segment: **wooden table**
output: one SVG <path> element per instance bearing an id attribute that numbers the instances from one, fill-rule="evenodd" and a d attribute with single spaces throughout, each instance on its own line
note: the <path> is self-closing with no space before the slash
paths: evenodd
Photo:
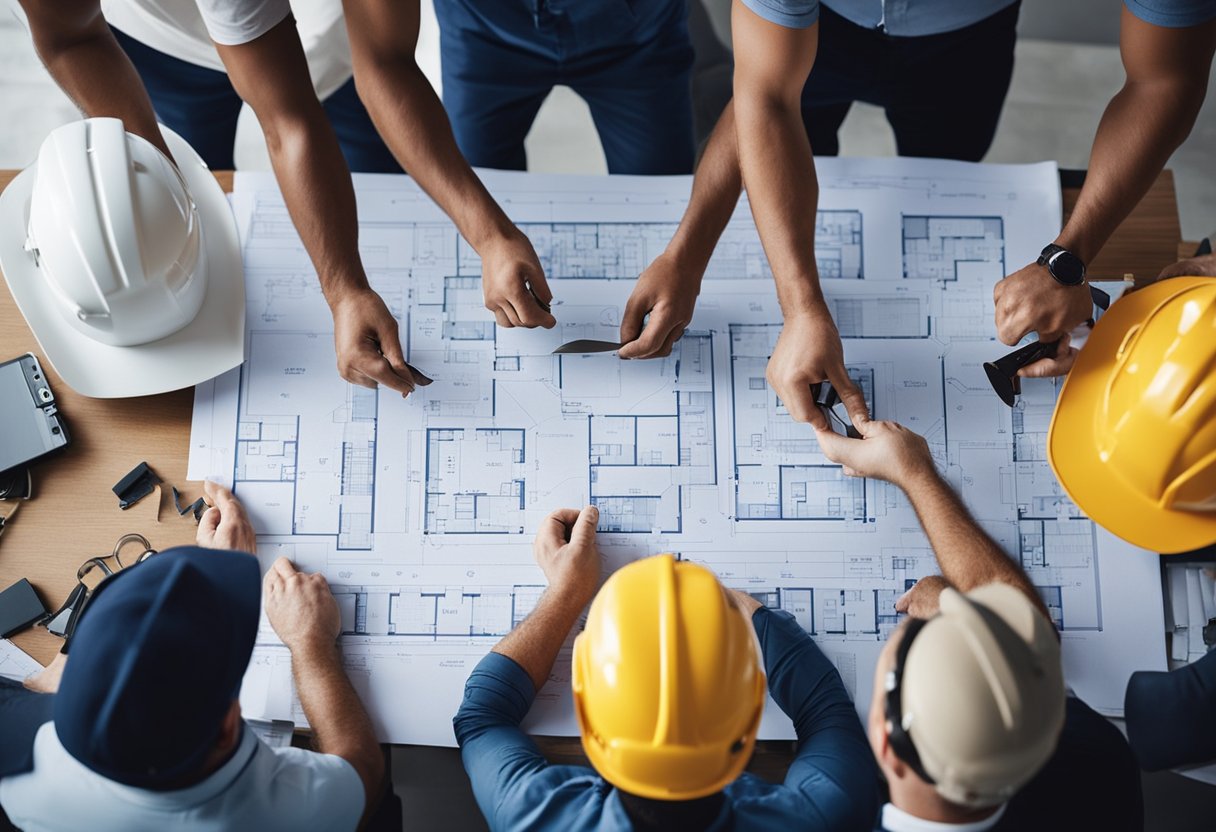
<path id="1" fill-rule="evenodd" d="M 194 519 L 177 516 L 167 486 L 176 485 L 190 501 L 200 494 L 200 484 L 186 482 L 187 453 L 193 391 L 188 389 L 151 397 L 110 400 L 91 399 L 78 394 L 63 383 L 43 355 L 4 284 L 0 294 L 0 361 L 30 351 L 39 356 L 71 431 L 73 442 L 67 453 L 34 469 L 34 499 L 25 504 L 0 539 L 0 590 L 25 577 L 38 589 L 48 607 L 57 608 L 74 586 L 77 566 L 90 556 L 109 553 L 118 537 L 129 532 L 142 532 L 158 550 L 194 541 Z M 1180 230 L 1172 172 L 1165 171 L 1136 210 L 1119 229 L 1089 269 L 1099 279 L 1120 279 L 1126 274 L 1150 277 L 1178 257 Z M 151 495 L 126 512 L 120 510 L 111 486 L 141 461 L 147 461 L 164 481 L 158 522 L 155 495 Z M 38 626 L 16 636 L 13 641 L 42 663 L 50 661 L 62 642 Z M 577 739 L 547 743 L 554 757 L 578 759 Z M 764 772 L 766 756 L 784 758 L 791 746 L 781 742 L 765 745 L 754 766 Z M 1064 190 L 1065 216 L 1076 202 L 1076 189 Z M 232 172 L 215 174 L 226 191 L 232 188 Z M 0 191 L 15 177 L 16 171 L 0 171 Z M 0 508 L 7 515 L 12 503 L 4 503 Z"/>

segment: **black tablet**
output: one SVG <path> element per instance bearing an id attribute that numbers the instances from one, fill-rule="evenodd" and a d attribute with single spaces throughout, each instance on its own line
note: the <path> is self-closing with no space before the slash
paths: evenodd
<path id="1" fill-rule="evenodd" d="M 69 444 L 70 438 L 66 424 L 60 414 L 48 381 L 36 357 L 31 353 L 0 364 L 0 476 L 14 470 L 20 470 L 58 452 Z"/>

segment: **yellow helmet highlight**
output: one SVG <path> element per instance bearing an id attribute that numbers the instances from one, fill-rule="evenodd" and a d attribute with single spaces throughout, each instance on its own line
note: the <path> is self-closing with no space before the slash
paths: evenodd
<path id="1" fill-rule="evenodd" d="M 760 651 L 752 624 L 709 570 L 667 554 L 637 561 L 617 571 L 602 588 L 590 607 L 586 627 L 574 642 L 572 686 L 584 751 L 598 772 L 614 786 L 637 796 L 662 800 L 689 800 L 719 792 L 740 774 L 751 755 L 766 696 L 766 683 Z"/>
<path id="2" fill-rule="evenodd" d="M 1048 436 L 1048 459 L 1070 498 L 1093 520 L 1134 545 L 1168 554 L 1186 551 L 1216 542 L 1216 278 L 1181 277 L 1165 280 L 1135 292 L 1118 301 L 1096 325 L 1062 389 Z"/>

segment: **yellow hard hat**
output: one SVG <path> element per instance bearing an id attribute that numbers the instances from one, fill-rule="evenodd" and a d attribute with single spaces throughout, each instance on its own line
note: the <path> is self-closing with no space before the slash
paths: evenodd
<path id="1" fill-rule="evenodd" d="M 1132 544 L 1163 553 L 1184 552 L 1216 542 L 1216 278 L 1180 277 L 1158 282 L 1117 301 L 1095 327 L 1061 391 L 1048 436 L 1048 460 L 1068 495 L 1091 519 Z"/>
<path id="2" fill-rule="evenodd" d="M 605 584 L 591 605 L 584 631 L 575 639 L 573 659 L 573 698 L 585 753 L 598 772 L 613 785 L 636 796 L 661 800 L 689 800 L 719 792 L 740 774 L 751 755 L 766 696 L 766 680 L 756 635 L 748 618 L 730 599 L 711 571 L 668 554 L 643 559 L 618 570 Z"/>

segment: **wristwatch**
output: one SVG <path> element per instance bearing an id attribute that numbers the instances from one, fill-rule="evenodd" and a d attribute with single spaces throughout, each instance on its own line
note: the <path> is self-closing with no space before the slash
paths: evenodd
<path id="1" fill-rule="evenodd" d="M 1086 265 L 1073 253 L 1056 244 L 1049 244 L 1042 251 L 1038 259 L 1038 264 L 1046 267 L 1053 278 L 1059 283 L 1066 286 L 1079 286 L 1084 282 L 1086 271 Z"/>

